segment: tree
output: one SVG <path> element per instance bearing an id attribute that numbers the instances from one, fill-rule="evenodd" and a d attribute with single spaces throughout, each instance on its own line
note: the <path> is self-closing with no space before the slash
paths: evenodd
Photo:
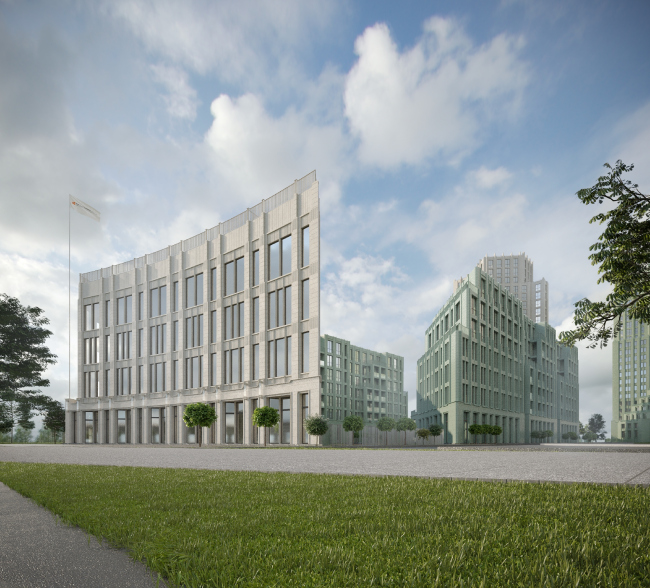
<path id="1" fill-rule="evenodd" d="M 56 358 L 43 343 L 52 333 L 43 326 L 49 324 L 49 320 L 42 316 L 43 312 L 40 308 L 20 305 L 19 299 L 0 293 L 0 432 L 12 432 L 15 425 L 31 430 L 35 427 L 32 421 L 33 411 L 42 413 L 51 399 L 33 388 L 49 387 L 49 381 L 41 376 L 47 367 L 55 363 Z"/>
<path id="2" fill-rule="evenodd" d="M 578 434 L 572 431 L 570 431 L 562 434 L 562 439 L 569 441 L 573 441 L 578 439 Z"/>
<path id="3" fill-rule="evenodd" d="M 437 424 L 431 424 L 428 429 L 433 437 L 435 438 L 439 436 L 443 431 L 443 427 Z"/>
<path id="4" fill-rule="evenodd" d="M 598 284 L 606 282 L 613 286 L 613 292 L 606 297 L 605 302 L 592 302 L 586 298 L 575 303 L 574 330 L 561 333 L 559 341 L 569 346 L 586 339 L 591 343 L 589 347 L 606 346 L 609 340 L 619 334 L 623 323 L 621 318 L 626 311 L 629 318 L 650 323 L 650 196 L 639 192 L 638 185 L 622 178 L 622 174 L 634 170 L 633 164 L 628 166 L 618 160 L 613 168 L 607 163 L 603 165 L 610 170 L 606 175 L 599 177 L 595 186 L 577 191 L 578 198 L 585 204 L 601 204 L 606 200 L 617 205 L 613 209 L 596 215 L 589 221 L 607 225 L 596 243 L 590 246 L 592 265 L 600 264 Z"/>
<path id="5" fill-rule="evenodd" d="M 598 435 L 590 430 L 586 430 L 588 431 L 583 435 L 583 440 L 587 441 L 588 442 L 595 441 L 598 439 Z"/>
<path id="6" fill-rule="evenodd" d="M 596 439 L 604 440 L 606 437 L 606 431 L 604 430 L 606 426 L 605 422 L 601 414 L 594 413 L 588 420 L 587 429 L 596 435 Z"/>
<path id="7" fill-rule="evenodd" d="M 406 445 L 406 431 L 411 431 L 415 430 L 417 426 L 416 422 L 412 419 L 407 417 L 403 417 L 396 421 L 395 427 L 397 431 L 404 431 L 404 445 Z"/>
<path id="8" fill-rule="evenodd" d="M 431 434 L 430 430 L 425 428 L 417 429 L 416 436 L 422 439 L 424 445 L 424 440 L 428 438 Z"/>
<path id="9" fill-rule="evenodd" d="M 202 445 L 202 427 L 209 427 L 218 419 L 214 408 L 208 404 L 202 403 L 194 403 L 186 406 L 183 416 L 183 420 L 188 427 L 198 427 L 197 435 L 200 448 Z"/>
<path id="10" fill-rule="evenodd" d="M 394 419 L 390 417 L 381 417 L 377 422 L 377 428 L 381 431 L 385 432 L 385 444 L 387 447 L 387 432 L 395 429 L 396 424 Z"/>
<path id="11" fill-rule="evenodd" d="M 12 443 L 31 443 L 31 436 L 32 434 L 30 429 L 25 428 L 18 426 L 15 431 L 13 435 Z"/>
<path id="12" fill-rule="evenodd" d="M 329 426 L 328 419 L 321 415 L 314 415 L 306 418 L 305 421 L 305 427 L 309 435 L 320 437 L 328 432 Z"/>
<path id="13" fill-rule="evenodd" d="M 253 425 L 264 428 L 272 428 L 278 424 L 280 417 L 278 410 L 269 406 L 265 406 L 263 407 L 259 407 L 254 410 L 252 419 Z M 263 445 L 266 446 L 266 430 L 263 433 Z"/>
<path id="14" fill-rule="evenodd" d="M 53 400 L 47 407 L 45 416 L 43 420 L 43 423 L 46 429 L 50 430 L 55 443 L 60 433 L 64 432 L 65 428 L 65 411 L 63 406 L 60 402 Z"/>
<path id="15" fill-rule="evenodd" d="M 488 433 L 495 437 L 496 437 L 502 434 L 503 430 L 502 430 L 501 426 L 495 425 L 488 425 L 490 428 L 490 432 Z M 493 442 L 496 443 L 496 439 L 494 439 Z"/>
<path id="16" fill-rule="evenodd" d="M 474 443 L 476 443 L 476 435 L 482 434 L 483 432 L 482 425 L 476 424 L 476 423 L 469 426 L 468 430 L 470 434 L 474 435 Z"/>
<path id="17" fill-rule="evenodd" d="M 352 440 L 356 436 L 362 431 L 364 427 L 364 423 L 361 417 L 354 415 L 349 415 L 344 418 L 343 424 L 343 429 L 347 432 L 352 432 L 353 435 Z"/>

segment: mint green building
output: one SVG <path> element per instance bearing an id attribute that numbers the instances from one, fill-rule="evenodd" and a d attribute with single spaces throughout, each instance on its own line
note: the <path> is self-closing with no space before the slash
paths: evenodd
<path id="1" fill-rule="evenodd" d="M 455 292 L 443 306 L 425 333 L 425 353 L 417 362 L 417 406 L 413 416 L 420 428 L 436 424 L 443 426 L 443 442 L 458 444 L 484 441 L 469 434 L 470 424 L 488 424 L 500 426 L 504 431 L 497 439 L 497 443 L 529 443 L 531 431 L 551 430 L 554 434 L 550 441 L 561 441 L 562 434 L 571 431 L 578 432 L 579 391 L 577 347 L 566 348 L 557 341 L 555 331 L 549 324 L 532 321 L 523 310 L 522 300 L 477 266 L 465 279 L 458 281 Z"/>
<path id="2" fill-rule="evenodd" d="M 378 352 L 353 345 L 347 340 L 325 335 L 320 337 L 321 401 L 321 414 L 335 423 L 341 423 L 346 416 L 353 415 L 360 416 L 368 425 L 382 417 L 387 416 L 396 419 L 407 416 L 408 393 L 403 390 L 404 358 L 395 354 Z"/>
<path id="3" fill-rule="evenodd" d="M 648 397 L 650 390 L 647 372 L 647 351 L 650 344 L 650 328 L 639 320 L 630 320 L 628 312 L 624 316 L 621 331 L 612 341 L 612 389 L 613 393 L 612 408 L 611 438 L 632 442 L 650 443 L 650 423 Z"/>

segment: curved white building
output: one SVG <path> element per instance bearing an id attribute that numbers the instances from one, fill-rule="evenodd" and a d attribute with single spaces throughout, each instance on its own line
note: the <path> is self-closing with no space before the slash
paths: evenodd
<path id="1" fill-rule="evenodd" d="M 253 408 L 270 404 L 280 410 L 281 422 L 274 430 L 267 430 L 267 444 L 315 444 L 317 440 L 307 435 L 302 422 L 309 412 L 320 413 L 320 376 L 319 353 L 320 329 L 320 220 L 318 182 L 314 171 L 273 196 L 233 218 L 184 241 L 127 262 L 80 275 L 78 311 L 78 399 L 67 401 L 66 443 L 157 443 L 178 444 L 195 442 L 197 431 L 186 428 L 182 420 L 184 405 L 196 402 L 211 403 L 219 416 L 212 428 L 201 431 L 204 444 L 262 444 L 257 428 L 251 425 Z"/>

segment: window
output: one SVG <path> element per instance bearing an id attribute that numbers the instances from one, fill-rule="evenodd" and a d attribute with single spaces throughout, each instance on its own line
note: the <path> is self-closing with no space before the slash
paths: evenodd
<path id="1" fill-rule="evenodd" d="M 268 367 L 268 373 L 270 378 L 278 377 L 282 377 L 286 375 L 291 375 L 291 336 L 284 338 L 280 338 L 269 342 Z"/>
<path id="2" fill-rule="evenodd" d="M 98 378 L 99 372 L 97 371 L 84 372 L 84 397 L 98 397 Z"/>
<path id="3" fill-rule="evenodd" d="M 154 355 L 161 354 L 166 352 L 166 324 L 155 326 L 150 327 L 150 354 Z"/>
<path id="4" fill-rule="evenodd" d="M 172 350 L 174 351 L 178 351 L 179 349 L 179 322 L 178 320 L 173 322 L 173 335 Z"/>
<path id="5" fill-rule="evenodd" d="M 218 338 L 217 327 L 217 311 L 215 310 L 210 312 L 210 343 L 216 343 Z"/>
<path id="6" fill-rule="evenodd" d="M 279 241 L 269 245 L 269 279 L 274 279 L 291 271 L 291 236 L 287 236 Z"/>
<path id="7" fill-rule="evenodd" d="M 118 333 L 116 335 L 117 344 L 116 349 L 117 353 L 116 360 L 131 359 L 131 349 L 132 339 L 131 330 L 126 332 Z"/>
<path id="8" fill-rule="evenodd" d="M 200 315 L 186 318 L 186 342 L 185 349 L 196 347 L 203 345 L 203 314 Z"/>
<path id="9" fill-rule="evenodd" d="M 105 389 L 104 394 L 105 396 L 109 396 L 111 390 L 110 369 L 106 369 L 108 370 L 105 370 Z"/>
<path id="10" fill-rule="evenodd" d="M 89 330 L 100 329 L 99 316 L 99 303 L 84 305 L 85 323 L 84 329 Z"/>
<path id="11" fill-rule="evenodd" d="M 99 363 L 99 337 L 92 337 L 84 339 L 84 364 L 90 364 Z"/>
<path id="12" fill-rule="evenodd" d="M 301 395 L 302 397 L 302 442 L 306 444 L 309 440 L 305 422 L 309 415 L 309 393 L 305 393 Z"/>
<path id="13" fill-rule="evenodd" d="M 259 333 L 259 296 L 253 299 L 252 331 L 252 333 Z"/>
<path id="14" fill-rule="evenodd" d="M 105 361 L 108 362 L 110 361 L 110 335 L 106 335 L 105 338 Z"/>
<path id="15" fill-rule="evenodd" d="M 309 318 L 310 314 L 309 293 L 309 279 L 307 279 L 302 281 L 302 293 L 301 320 L 305 320 Z"/>
<path id="16" fill-rule="evenodd" d="M 142 365 L 138 365 L 137 368 L 137 393 L 139 394 L 143 393 L 144 387 L 144 366 Z"/>
<path id="17" fill-rule="evenodd" d="M 212 268 L 210 273 L 211 277 L 210 300 L 216 300 L 218 294 L 217 281 L 217 268 Z"/>
<path id="18" fill-rule="evenodd" d="M 111 323 L 110 322 L 111 313 L 110 312 L 111 308 L 111 304 L 110 300 L 106 300 L 105 303 L 105 327 L 109 327 Z"/>
<path id="19" fill-rule="evenodd" d="M 202 384 L 202 356 L 186 358 L 185 376 L 186 380 L 186 388 L 199 388 Z"/>
<path id="20" fill-rule="evenodd" d="M 123 297 L 117 299 L 117 324 L 126 324 L 132 322 L 132 296 L 131 295 Z"/>
<path id="21" fill-rule="evenodd" d="M 179 283 L 180 282 L 176 281 L 173 284 L 173 311 L 176 312 L 179 310 Z"/>
<path id="22" fill-rule="evenodd" d="M 131 367 L 125 367 L 123 368 L 116 368 L 116 375 L 117 395 L 127 395 L 131 393 Z"/>
<path id="23" fill-rule="evenodd" d="M 224 287 L 225 295 L 227 296 L 244 290 L 244 258 L 242 257 L 225 264 L 225 282 Z"/>
<path id="24" fill-rule="evenodd" d="M 309 257 L 309 226 L 302 228 L 302 267 L 308 266 L 310 262 Z"/>
<path id="25" fill-rule="evenodd" d="M 131 443 L 131 425 L 130 421 L 131 411 L 129 410 L 117 410 L 117 443 Z"/>
<path id="26" fill-rule="evenodd" d="M 224 324 L 225 330 L 224 339 L 226 340 L 244 336 L 244 303 L 242 302 L 224 308 Z"/>
<path id="27" fill-rule="evenodd" d="M 187 308 L 203 304 L 203 273 L 186 278 L 186 306 Z"/>
<path id="28" fill-rule="evenodd" d="M 150 388 L 151 392 L 162 392 L 166 390 L 165 381 L 165 362 L 157 362 L 159 363 L 150 364 L 151 373 L 150 374 Z"/>
<path id="29" fill-rule="evenodd" d="M 173 378 L 173 390 L 178 390 L 179 386 L 179 360 L 174 360 L 172 365 L 173 369 L 172 380 Z"/>
<path id="30" fill-rule="evenodd" d="M 256 286 L 259 285 L 259 250 L 254 250 L 252 257 L 252 286 Z"/>
<path id="31" fill-rule="evenodd" d="M 309 372 L 309 332 L 303 332 L 302 335 L 302 351 L 301 372 L 305 373 Z M 328 347 L 330 343 L 328 340 Z"/>
<path id="32" fill-rule="evenodd" d="M 210 368 L 210 385 L 215 386 L 219 384 L 217 379 L 218 375 L 217 360 L 217 353 L 212 353 L 210 357 L 211 361 Z"/>
<path id="33" fill-rule="evenodd" d="M 252 351 L 252 379 L 255 380 L 259 379 L 259 375 L 260 371 L 259 367 L 259 344 L 254 344 Z"/>
<path id="34" fill-rule="evenodd" d="M 333 348 L 332 341 L 328 340 L 327 343 L 327 351 L 328 353 L 332 353 L 333 352 Z M 365 353 L 364 356 L 363 361 L 366 362 Z"/>
<path id="35" fill-rule="evenodd" d="M 341 354 L 341 344 L 337 342 L 336 345 L 336 354 L 339 355 Z M 337 367 L 340 367 L 340 358 L 337 358 Z"/>
<path id="36" fill-rule="evenodd" d="M 269 293 L 269 328 L 271 329 L 291 323 L 291 286 L 287 286 L 286 288 L 280 289 L 274 292 Z"/>
<path id="37" fill-rule="evenodd" d="M 237 349 L 226 350 L 224 353 L 224 383 L 229 384 L 242 382 L 242 371 L 244 360 L 244 352 L 243 348 L 235 348 Z"/>

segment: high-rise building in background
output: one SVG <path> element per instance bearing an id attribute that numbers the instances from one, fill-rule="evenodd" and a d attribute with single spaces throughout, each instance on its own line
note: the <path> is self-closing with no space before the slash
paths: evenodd
<path id="1" fill-rule="evenodd" d="M 650 347 L 650 327 L 639 320 L 630 319 L 628 312 L 621 319 L 623 323 L 621 331 L 612 341 L 612 411 L 611 438 L 632 442 L 650 443 L 650 407 L 648 400 L 650 385 L 648 378 L 648 347 Z"/>
<path id="2" fill-rule="evenodd" d="M 578 432 L 579 394 L 578 371 L 578 352 L 576 347 L 567 348 L 557 341 L 555 330 L 549 325 L 533 319 L 524 310 L 524 302 L 512 290 L 514 283 L 505 283 L 492 273 L 483 272 L 479 264 L 468 276 L 454 282 L 454 293 L 437 314 L 425 334 L 425 353 L 417 362 L 417 408 L 412 415 L 420 428 L 439 423 L 443 428 L 444 443 L 469 443 L 476 440 L 468 433 L 471 424 L 499 425 L 503 431 L 496 441 L 500 443 L 529 443 L 533 431 L 553 431 L 552 441 L 560 441 L 563 433 Z M 532 264 L 517 262 L 523 284 L 532 285 Z M 505 278 L 503 257 L 501 279 Z"/>
<path id="3" fill-rule="evenodd" d="M 522 308 L 527 317 L 538 323 L 545 323 L 549 321 L 548 298 L 548 282 L 543 278 L 535 280 L 533 274 L 533 263 L 523 252 L 518 254 L 486 256 L 476 264 L 497 283 L 502 285 L 505 290 L 515 295 L 522 303 Z M 463 279 L 454 281 L 454 292 Z"/>
<path id="4" fill-rule="evenodd" d="M 182 417 L 185 405 L 201 401 L 215 406 L 219 420 L 202 435 L 207 444 L 262 444 L 258 428 L 251 425 L 254 408 L 269 405 L 280 411 L 280 424 L 267 432 L 269 444 L 312 444 L 319 440 L 306 434 L 303 422 L 308 413 L 320 414 L 320 222 L 318 182 L 314 171 L 277 194 L 229 220 L 184 241 L 130 261 L 80 275 L 78 309 L 78 399 L 66 401 L 66 443 L 195 443 L 196 431 L 185 426 Z"/>

